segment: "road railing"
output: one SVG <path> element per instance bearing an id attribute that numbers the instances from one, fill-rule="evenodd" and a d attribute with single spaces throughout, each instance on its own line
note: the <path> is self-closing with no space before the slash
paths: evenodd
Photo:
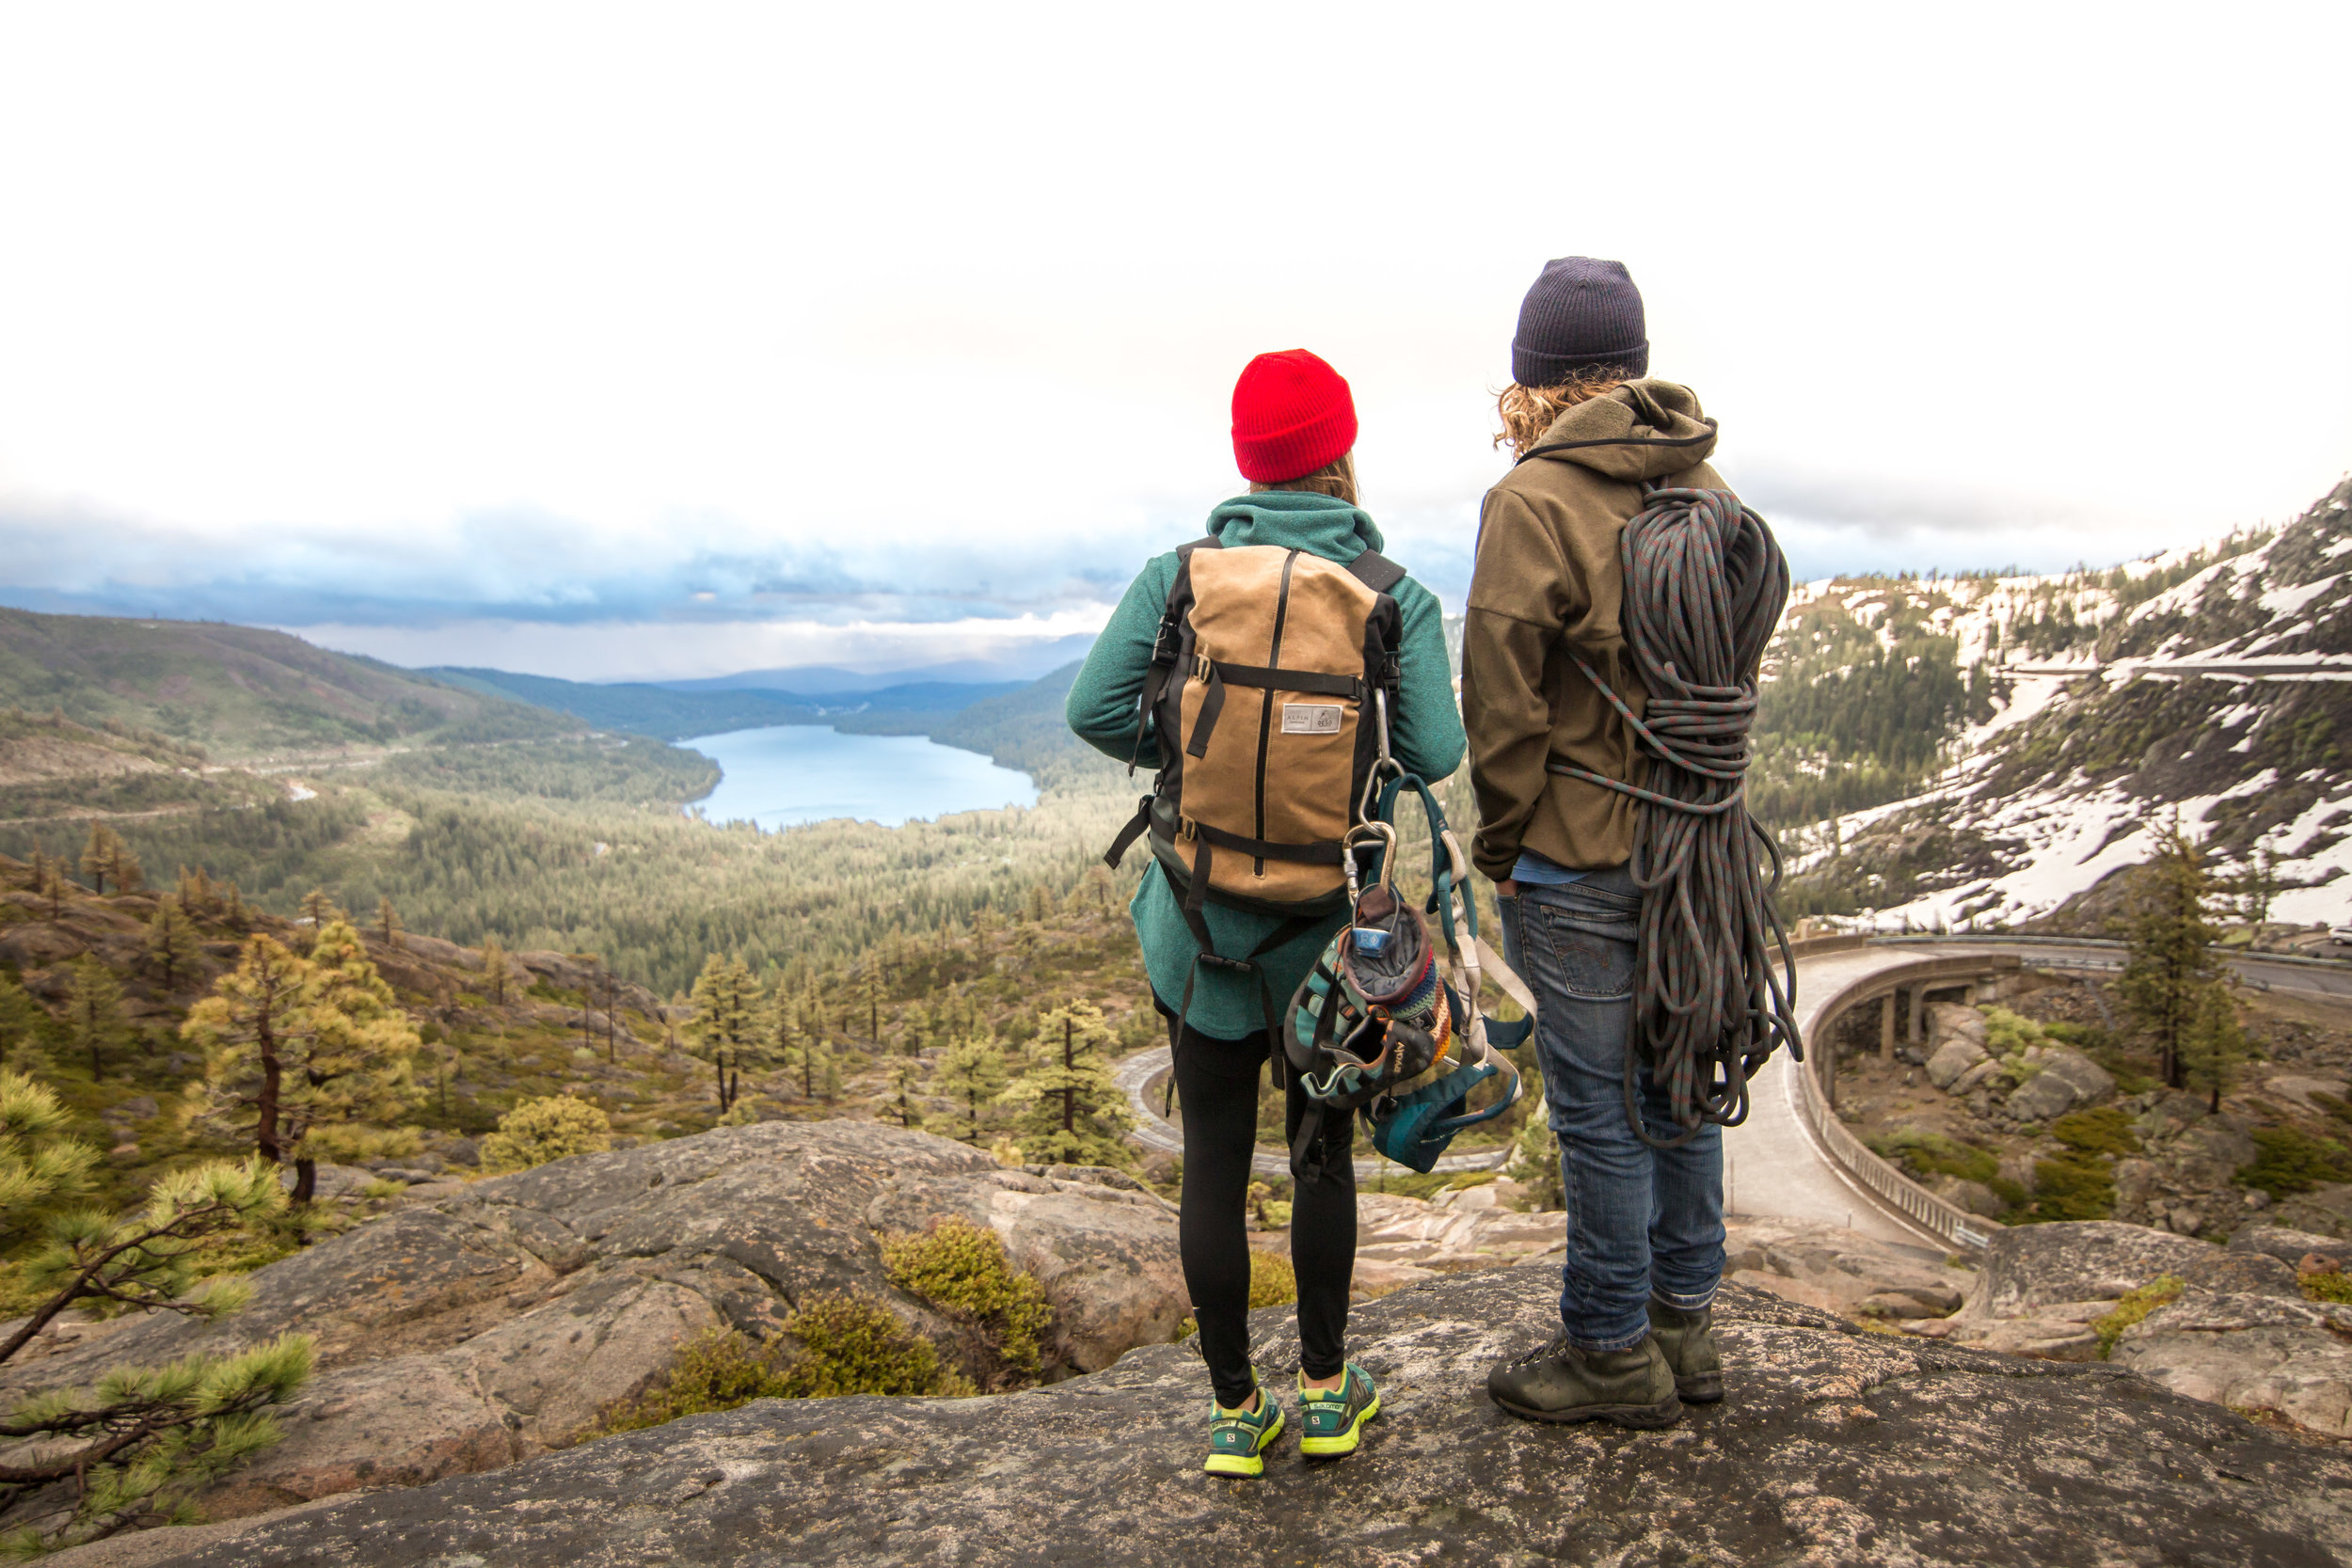
<path id="1" fill-rule="evenodd" d="M 1868 998 L 1913 984 L 1952 977 L 1953 961 L 1947 958 L 1919 959 L 1852 978 L 1840 987 L 1814 1015 L 1815 1022 L 1807 1060 L 1794 1071 L 1798 1112 L 1823 1152 L 1845 1176 L 1895 1212 L 1963 1255 L 1979 1255 L 2003 1226 L 1954 1205 L 1908 1177 L 1855 1137 L 1837 1116 L 1821 1085 L 1820 1072 L 1834 1070 L 1835 1051 L 1828 1038 L 1833 1022 L 1851 1006 Z M 1862 939 L 1811 939 L 1843 942 L 1836 949 L 1804 944 L 1797 958 L 1865 946 Z"/>

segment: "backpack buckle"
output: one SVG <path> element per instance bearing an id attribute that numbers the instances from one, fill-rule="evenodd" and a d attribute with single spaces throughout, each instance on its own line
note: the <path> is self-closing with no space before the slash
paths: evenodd
<path id="1" fill-rule="evenodd" d="M 1205 656 L 1196 654 L 1191 677 L 1206 685 L 1214 678 L 1214 670 L 1212 660 Z"/>
<path id="2" fill-rule="evenodd" d="M 1189 817 L 1179 816 L 1174 836 L 1175 840 L 1180 843 L 1191 843 L 1197 840 L 1197 823 Z"/>

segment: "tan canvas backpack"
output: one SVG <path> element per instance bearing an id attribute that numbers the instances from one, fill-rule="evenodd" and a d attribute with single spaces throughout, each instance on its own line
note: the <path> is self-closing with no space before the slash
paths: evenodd
<path id="1" fill-rule="evenodd" d="M 1136 753 L 1146 733 L 1155 733 L 1161 767 L 1153 787 L 1104 858 L 1115 867 L 1136 838 L 1147 833 L 1200 949 L 1200 962 L 1253 973 L 1257 959 L 1345 905 L 1343 842 L 1362 815 L 1387 744 L 1387 723 L 1397 688 L 1401 613 L 1390 592 L 1406 574 L 1399 565 L 1368 549 L 1345 564 L 1279 546 L 1224 548 L 1212 537 L 1182 547 L 1139 705 Z M 1218 955 L 1200 912 L 1205 902 L 1282 918 L 1283 923 L 1247 957 Z M 1261 974 L 1261 992 L 1272 1032 L 1275 1004 Z"/>

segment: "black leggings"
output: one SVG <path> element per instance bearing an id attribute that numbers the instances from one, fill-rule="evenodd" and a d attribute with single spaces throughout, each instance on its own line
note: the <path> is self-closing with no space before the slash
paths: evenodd
<path id="1" fill-rule="evenodd" d="M 1247 1323 L 1250 1263 L 1245 1221 L 1256 1139 L 1259 1073 L 1269 1053 L 1269 1037 L 1263 1030 L 1238 1041 L 1210 1037 L 1187 1027 L 1174 1045 L 1174 1073 L 1185 1137 L 1179 1243 L 1184 1270 L 1216 1400 L 1230 1409 L 1247 1402 L 1254 1386 Z M 1301 1345 L 1301 1370 L 1311 1379 L 1331 1378 L 1342 1372 L 1357 1229 L 1352 1145 L 1354 1114 L 1327 1113 L 1318 1144 L 1328 1176 L 1295 1185 L 1290 1249 L 1298 1285 L 1296 1311 Z M 1287 1095 L 1286 1132 L 1294 1138 L 1309 1103 L 1293 1081 Z"/>

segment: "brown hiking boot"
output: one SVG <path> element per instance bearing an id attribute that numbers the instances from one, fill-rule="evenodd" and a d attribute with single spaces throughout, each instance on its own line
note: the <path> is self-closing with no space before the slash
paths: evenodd
<path id="1" fill-rule="evenodd" d="M 1647 1305 L 1652 1338 L 1672 1371 L 1678 1399 L 1689 1403 L 1710 1403 L 1723 1400 L 1724 1390 L 1720 1353 L 1712 1323 L 1711 1307 L 1690 1310 L 1674 1307 L 1653 1297 Z"/>
<path id="2" fill-rule="evenodd" d="M 1650 1429 L 1673 1426 L 1682 1416 L 1673 1371 L 1655 1340 L 1647 1338 L 1629 1350 L 1588 1353 L 1572 1346 L 1565 1335 L 1526 1354 L 1496 1365 L 1488 1378 L 1489 1396 L 1507 1412 L 1534 1420 L 1566 1423 L 1600 1418 L 1624 1427 Z"/>

